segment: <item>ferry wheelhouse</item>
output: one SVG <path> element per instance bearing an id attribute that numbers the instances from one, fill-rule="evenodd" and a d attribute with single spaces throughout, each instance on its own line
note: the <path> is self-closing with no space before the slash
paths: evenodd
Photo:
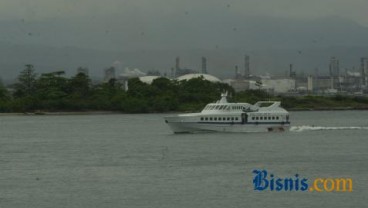
<path id="1" fill-rule="evenodd" d="M 227 103 L 227 93 L 223 93 L 221 99 L 215 103 L 211 103 L 205 106 L 205 108 L 199 113 L 191 113 L 165 117 L 165 121 L 174 133 L 185 133 L 208 132 L 259 132 L 282 131 L 288 130 L 290 125 L 289 117 L 289 113 L 279 105 L 282 103 L 278 101 L 259 101 L 253 105 L 248 103 Z"/>

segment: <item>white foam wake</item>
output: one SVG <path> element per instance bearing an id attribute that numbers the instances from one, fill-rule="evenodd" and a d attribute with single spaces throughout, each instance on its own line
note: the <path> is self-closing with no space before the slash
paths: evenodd
<path id="1" fill-rule="evenodd" d="M 368 127 L 356 127 L 352 126 L 348 127 L 332 127 L 314 126 L 308 126 L 304 125 L 306 126 L 294 126 L 290 127 L 290 131 L 296 132 L 309 131 L 313 131 L 330 130 L 368 130 Z"/>

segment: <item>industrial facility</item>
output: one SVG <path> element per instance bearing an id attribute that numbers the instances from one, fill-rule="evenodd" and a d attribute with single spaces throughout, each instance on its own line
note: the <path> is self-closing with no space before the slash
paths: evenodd
<path id="1" fill-rule="evenodd" d="M 322 75 L 319 74 L 320 70 L 316 69 L 314 74 L 305 74 L 302 72 L 297 73 L 293 64 L 288 64 L 288 73 L 282 76 L 264 75 L 260 75 L 251 71 L 251 57 L 246 54 L 243 58 L 243 63 L 234 66 L 235 70 L 234 76 L 226 79 L 221 79 L 211 74 L 208 68 L 207 58 L 203 56 L 199 58 L 200 66 L 197 70 L 181 66 L 181 60 L 178 55 L 175 59 L 174 66 L 167 75 L 166 73 L 162 76 L 159 70 L 151 70 L 146 73 L 139 70 L 126 68 L 124 72 L 120 74 L 116 78 L 114 66 L 104 70 L 104 82 L 108 82 L 111 79 L 115 78 L 124 83 L 124 86 L 127 86 L 128 79 L 138 77 L 143 83 L 151 84 L 153 80 L 161 77 L 165 77 L 171 79 L 175 79 L 179 81 L 200 77 L 211 82 L 221 82 L 226 83 L 233 87 L 235 91 L 254 90 L 264 90 L 270 93 L 275 94 L 301 95 L 306 94 L 324 95 L 338 94 L 354 94 L 359 95 L 368 94 L 368 57 L 360 57 L 360 72 L 354 69 L 349 69 L 341 70 L 340 65 L 340 60 L 334 56 L 328 60 L 328 69 L 322 70 Z M 79 68 L 77 72 L 88 74 L 88 69 Z"/>

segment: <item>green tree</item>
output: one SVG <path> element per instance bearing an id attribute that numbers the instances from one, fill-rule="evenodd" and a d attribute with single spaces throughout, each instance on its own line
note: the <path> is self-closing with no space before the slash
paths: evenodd
<path id="1" fill-rule="evenodd" d="M 63 71 L 59 71 L 55 72 L 42 74 L 38 80 L 37 81 L 37 91 L 36 96 L 39 101 L 41 104 L 41 108 L 51 110 L 62 110 L 66 108 L 63 103 L 64 99 L 67 95 L 68 83 L 68 79 L 62 76 L 66 73 Z"/>
<path id="2" fill-rule="evenodd" d="M 33 65 L 27 64 L 29 65 L 25 65 L 26 68 L 22 71 L 18 77 L 18 81 L 15 85 L 15 90 L 14 96 L 19 97 L 33 96 L 36 91 L 36 85 L 37 75 L 35 72 Z"/>
<path id="3" fill-rule="evenodd" d="M 4 86 L 2 82 L 0 82 L 0 112 L 6 112 L 10 111 L 9 104 L 9 100 L 10 102 L 11 98 L 8 91 L 5 86 Z"/>
<path id="4" fill-rule="evenodd" d="M 87 98 L 90 92 L 91 81 L 89 77 L 84 73 L 78 73 L 78 74 L 70 79 L 68 87 L 68 90 L 71 96 L 75 98 Z"/>

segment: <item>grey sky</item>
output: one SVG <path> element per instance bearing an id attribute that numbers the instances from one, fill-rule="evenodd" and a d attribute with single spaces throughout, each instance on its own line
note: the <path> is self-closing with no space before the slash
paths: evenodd
<path id="1" fill-rule="evenodd" d="M 366 50 L 358 49 L 368 47 L 368 0 L 0 0 L 0 53 L 3 58 L 0 62 L 0 67 L 7 69 L 20 69 L 24 64 L 31 63 L 46 71 L 55 68 L 71 69 L 80 66 L 88 66 L 98 74 L 102 68 L 118 60 L 122 62 L 123 66 L 136 67 L 146 70 L 156 68 L 169 70 L 176 56 L 182 56 L 184 66 L 191 68 L 198 68 L 198 57 L 209 56 L 209 66 L 213 72 L 230 73 L 233 65 L 241 62 L 244 53 L 249 53 L 252 57 L 252 68 L 258 70 L 279 70 L 291 63 L 316 67 L 321 67 L 330 56 L 335 56 L 330 49 L 336 47 L 349 48 L 358 47 L 357 51 L 341 53 L 340 57 L 348 57 L 349 61 L 341 62 L 354 64 L 359 57 L 366 56 Z M 327 49 L 327 53 L 301 53 L 309 49 L 323 50 Z M 281 56 L 278 50 L 290 50 Z M 263 49 L 263 54 L 256 52 Z"/>
<path id="2" fill-rule="evenodd" d="M 305 32 L 298 34 L 299 39 L 295 39 L 295 43 L 301 43 L 300 39 L 307 41 L 318 38 L 323 39 L 326 34 L 322 31 L 327 25 L 334 24 L 338 25 L 342 22 L 326 22 L 325 25 L 310 26 L 310 24 L 318 24 L 319 18 L 330 17 L 342 17 L 338 20 L 348 24 L 337 32 L 349 30 L 355 22 L 364 27 L 368 26 L 367 12 L 368 0 L 241 0 L 102 0 L 0 0 L 0 41 L 4 42 L 22 44 L 31 44 L 60 47 L 67 46 L 114 50 L 125 50 L 183 48 L 202 48 L 213 49 L 219 47 L 233 47 L 238 46 L 250 48 L 256 48 L 273 45 L 278 46 L 290 45 L 296 47 L 301 46 L 290 42 L 286 43 L 283 36 L 293 34 L 296 30 L 305 29 L 308 33 L 308 26 L 317 32 L 310 34 L 314 37 L 304 37 Z M 286 34 L 279 34 L 278 42 L 267 36 L 263 37 L 264 33 L 273 34 L 275 30 L 284 30 Z M 364 34 L 354 28 L 350 31 L 357 32 L 363 36 Z M 282 19 L 283 23 L 275 22 L 278 18 Z M 301 28 L 296 29 L 300 24 L 304 24 Z M 306 23 L 305 21 L 316 21 L 313 23 Z M 337 46 L 341 41 L 336 39 Z M 343 19 L 354 21 L 349 23 Z M 336 32 L 326 36 L 333 36 Z M 360 38 L 353 38 L 358 42 Z M 277 24 L 281 27 L 273 27 Z M 303 45 L 309 45 L 306 41 Z"/>
<path id="3" fill-rule="evenodd" d="M 339 16 L 353 20 L 361 24 L 368 26 L 368 14 L 366 11 L 368 4 L 368 0 L 227 0 L 185 0 L 187 1 L 178 0 L 83 0 L 0 0 L 0 15 L 1 19 L 23 18 L 31 21 L 42 20 L 49 18 L 70 18 L 111 15 L 113 14 L 138 15 L 142 18 L 152 18 L 163 15 L 167 16 L 179 14 L 185 12 L 202 13 L 206 15 L 213 11 L 212 16 L 217 12 L 229 12 L 250 15 L 263 15 L 280 17 L 301 18 L 312 18 L 324 16 Z"/>

